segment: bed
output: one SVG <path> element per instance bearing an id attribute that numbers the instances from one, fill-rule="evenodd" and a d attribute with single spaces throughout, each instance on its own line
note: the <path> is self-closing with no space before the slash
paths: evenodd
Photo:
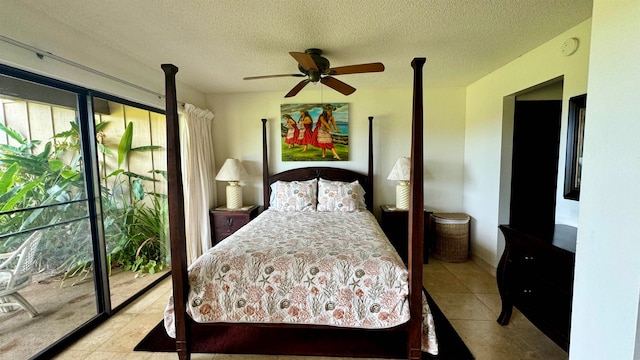
<path id="1" fill-rule="evenodd" d="M 167 103 L 167 139 L 170 231 L 171 239 L 173 298 L 165 314 L 165 324 L 169 334 L 176 338 L 176 350 L 180 359 L 190 359 L 191 337 L 190 322 L 219 322 L 242 326 L 305 327 L 352 327 L 370 329 L 401 329 L 407 332 L 407 359 L 420 359 L 424 350 L 433 354 L 438 352 L 432 321 L 422 291 L 423 236 L 422 147 L 422 67 L 426 59 L 417 57 L 411 62 L 414 69 L 414 90 L 411 156 L 412 160 L 411 181 L 412 186 L 409 214 L 409 262 L 407 268 L 382 232 L 371 212 L 373 204 L 373 172 L 372 117 L 369 118 L 369 165 L 367 175 L 344 169 L 317 167 L 295 169 L 276 174 L 269 174 L 268 163 L 266 119 L 263 119 L 263 162 L 264 212 L 250 223 L 205 253 L 187 269 L 184 236 L 184 216 L 178 133 L 175 82 L 176 67 L 169 64 L 162 65 L 165 75 Z M 306 224 L 312 231 L 298 231 L 302 223 L 306 223 L 313 212 L 314 224 Z M 326 239 L 318 244 L 318 232 Z"/>

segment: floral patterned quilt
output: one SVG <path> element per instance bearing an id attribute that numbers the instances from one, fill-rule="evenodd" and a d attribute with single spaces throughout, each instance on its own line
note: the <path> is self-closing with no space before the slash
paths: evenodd
<path id="1" fill-rule="evenodd" d="M 296 323 L 373 329 L 393 327 L 409 321 L 408 294 L 408 272 L 400 257 L 382 231 L 374 216 L 369 211 L 344 212 L 284 212 L 270 209 L 263 212 L 255 219 L 202 255 L 189 268 L 189 287 L 187 313 L 197 322 Z M 437 343 L 432 315 L 423 294 L 423 350 L 437 355 Z M 165 312 L 165 328 L 170 336 L 175 337 L 173 314 L 173 301 L 171 298 Z"/>

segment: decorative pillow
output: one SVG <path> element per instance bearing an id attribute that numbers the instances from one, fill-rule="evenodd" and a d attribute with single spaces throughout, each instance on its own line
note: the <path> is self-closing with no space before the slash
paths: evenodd
<path id="1" fill-rule="evenodd" d="M 365 194 L 366 192 L 362 186 L 358 181 L 354 182 L 357 183 L 358 192 L 357 207 L 360 210 L 365 210 L 367 209 L 365 201 Z"/>
<path id="2" fill-rule="evenodd" d="M 364 191 L 358 181 L 350 182 L 331 181 L 323 179 L 320 179 L 318 183 L 318 202 L 317 211 L 338 212 L 352 212 L 360 209 L 360 201 L 364 206 Z"/>
<path id="3" fill-rule="evenodd" d="M 313 180 L 301 181 L 294 181 L 290 182 L 278 181 L 271 185 L 272 190 L 270 200 L 270 207 L 278 211 L 316 211 L 317 197 L 317 179 L 311 179 Z"/>

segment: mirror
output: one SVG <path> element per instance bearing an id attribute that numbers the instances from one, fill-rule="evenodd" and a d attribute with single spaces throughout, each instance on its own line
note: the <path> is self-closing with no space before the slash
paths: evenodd
<path id="1" fill-rule="evenodd" d="M 569 98 L 569 113 L 567 137 L 567 145 L 565 173 L 564 199 L 579 200 L 581 175 L 585 120 L 586 106 L 586 94 Z"/>

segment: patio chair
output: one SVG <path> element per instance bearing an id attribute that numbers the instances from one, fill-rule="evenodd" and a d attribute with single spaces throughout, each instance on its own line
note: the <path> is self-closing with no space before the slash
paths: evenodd
<path id="1" fill-rule="evenodd" d="M 32 318 L 38 315 L 36 309 L 17 291 L 29 286 L 32 282 L 32 275 L 34 271 L 34 261 L 36 254 L 36 250 L 42 237 L 42 231 L 35 231 L 18 249 L 10 253 L 0 254 L 0 295 L 0 312 L 13 314 L 9 316 L 1 316 L 0 321 L 17 314 L 19 309 L 21 308 L 28 312 Z"/>

